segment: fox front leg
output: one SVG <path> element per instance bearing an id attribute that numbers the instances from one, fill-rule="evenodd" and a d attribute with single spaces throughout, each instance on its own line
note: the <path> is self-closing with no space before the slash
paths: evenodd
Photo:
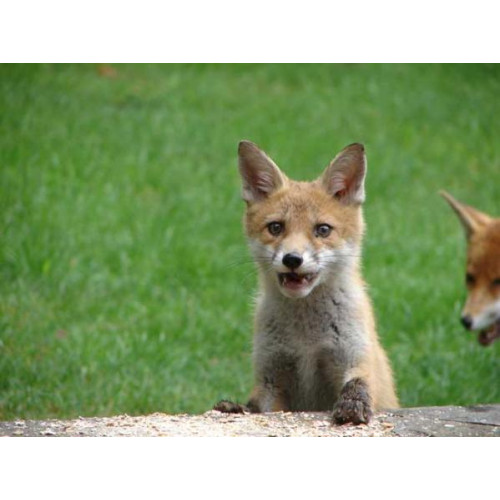
<path id="1" fill-rule="evenodd" d="M 227 400 L 222 400 L 214 405 L 213 410 L 220 411 L 218 412 L 226 413 L 241 414 L 250 412 L 250 410 L 247 406 Z"/>
<path id="2" fill-rule="evenodd" d="M 273 384 L 268 383 L 261 386 L 256 386 L 252 392 L 248 402 L 244 405 L 226 400 L 222 400 L 215 405 L 213 409 L 225 413 L 256 413 L 280 411 L 289 411 L 289 405 L 287 402 L 287 396 L 286 391 Z"/>
<path id="3" fill-rule="evenodd" d="M 334 407 L 332 417 L 333 424 L 341 425 L 347 423 L 360 424 L 369 422 L 373 414 L 372 407 L 372 403 L 367 383 L 361 378 L 353 378 L 346 383 L 342 389 L 339 398 Z"/>
<path id="4" fill-rule="evenodd" d="M 214 409 L 226 413 L 259 413 L 283 411 L 290 411 L 292 398 L 291 387 L 295 387 L 296 383 L 296 363 L 294 359 L 287 354 L 282 352 L 275 352 L 268 358 L 261 359 L 258 368 L 255 384 L 246 406 L 226 400 L 221 401 L 214 406 Z"/>
<path id="5" fill-rule="evenodd" d="M 246 405 L 244 405 L 227 400 L 223 400 L 219 401 L 215 406 L 214 404 L 213 410 L 219 411 L 223 413 L 243 414 L 246 413 L 259 413 L 262 411 L 259 404 L 258 398 L 260 391 L 256 387 L 252 392 L 252 393 Z"/>

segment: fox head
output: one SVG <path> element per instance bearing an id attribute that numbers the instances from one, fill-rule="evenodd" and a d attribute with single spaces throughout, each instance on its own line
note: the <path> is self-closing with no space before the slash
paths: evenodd
<path id="1" fill-rule="evenodd" d="M 461 317 L 462 324 L 469 330 L 480 330 L 479 340 L 482 345 L 490 345 L 500 334 L 500 219 L 495 219 L 471 207 L 459 202 L 446 192 L 441 192 L 458 217 L 464 229 L 467 243 L 466 273 L 465 280 L 468 293 Z"/>
<path id="2" fill-rule="evenodd" d="M 243 140 L 239 145 L 239 168 L 242 180 L 242 196 L 247 205 L 244 221 L 245 229 L 254 258 L 266 283 L 289 298 L 304 298 L 320 284 L 339 276 L 341 270 L 351 269 L 358 264 L 363 230 L 361 207 L 364 200 L 364 181 L 366 173 L 366 160 L 363 146 L 359 144 L 349 145 L 337 155 L 319 178 L 312 182 L 301 182 L 290 180 L 267 155 L 254 144 Z"/>

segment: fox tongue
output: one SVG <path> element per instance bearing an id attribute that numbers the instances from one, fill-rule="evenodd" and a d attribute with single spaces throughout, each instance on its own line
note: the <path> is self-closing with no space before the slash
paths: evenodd
<path id="1" fill-rule="evenodd" d="M 484 330 L 479 333 L 478 338 L 479 343 L 484 346 L 488 346 L 492 344 L 496 339 L 500 337 L 500 321 L 495 322 L 489 329 Z"/>

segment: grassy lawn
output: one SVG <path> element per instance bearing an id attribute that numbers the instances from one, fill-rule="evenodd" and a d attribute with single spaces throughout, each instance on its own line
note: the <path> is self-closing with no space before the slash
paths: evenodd
<path id="1" fill-rule="evenodd" d="M 375 305 L 381 339 L 392 361 L 403 406 L 500 402 L 500 342 L 485 350 L 458 324 L 464 295 L 464 240 L 458 221 L 436 191 L 444 187 L 461 200 L 500 216 L 500 142 L 500 66 L 395 65 L 115 66 L 115 77 L 102 76 L 93 65 L 0 66 L 0 419 L 85 416 L 158 412 L 204 412 L 223 396 L 244 401 L 252 384 L 251 359 L 252 297 L 256 279 L 242 233 L 240 187 L 236 166 L 236 145 L 241 138 L 251 139 L 265 149 L 292 178 L 314 179 L 342 147 L 355 141 L 366 144 L 368 163 L 364 272 Z"/>

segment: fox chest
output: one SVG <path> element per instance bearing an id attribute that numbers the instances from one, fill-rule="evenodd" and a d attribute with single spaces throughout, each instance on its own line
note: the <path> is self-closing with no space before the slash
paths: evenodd
<path id="1" fill-rule="evenodd" d="M 254 347 L 254 362 L 257 376 L 263 384 L 275 384 L 286 392 L 291 410 L 326 410 L 331 408 L 344 382 L 344 375 L 349 368 L 356 365 L 364 340 L 363 328 L 356 319 L 356 312 L 327 303 L 328 307 L 317 306 L 305 309 L 271 310 L 264 311 L 258 318 Z"/>

